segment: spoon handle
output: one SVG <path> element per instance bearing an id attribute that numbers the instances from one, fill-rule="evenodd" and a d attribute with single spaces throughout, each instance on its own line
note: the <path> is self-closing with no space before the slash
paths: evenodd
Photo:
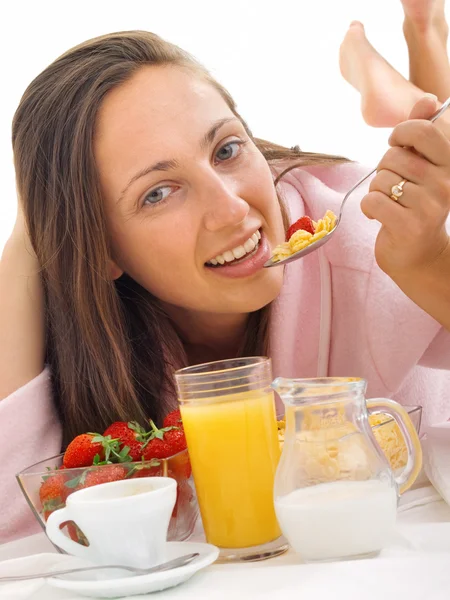
<path id="1" fill-rule="evenodd" d="M 450 96 L 442 105 L 428 120 L 432 122 L 436 121 L 445 111 L 450 105 Z"/>
<path id="2" fill-rule="evenodd" d="M 53 577 L 69 574 L 107 569 L 126 570 L 134 573 L 137 575 L 146 575 L 168 570 L 186 565 L 200 555 L 197 553 L 190 553 L 192 554 L 185 555 L 147 569 L 143 569 L 120 565 L 99 565 L 88 567 L 82 567 L 42 573 L 19 576 L 12 576 L 0 577 L 0 583 L 7 583 L 11 582 Z"/>
<path id="3" fill-rule="evenodd" d="M 377 171 L 377 168 L 376 168 L 370 172 L 359 181 L 348 191 L 343 200 L 341 204 L 338 221 L 340 221 L 343 213 L 343 209 L 346 202 L 351 193 L 365 181 Z M 432 122 L 436 121 L 447 109 L 450 105 L 450 96 L 442 105 L 428 120 Z"/>
<path id="4" fill-rule="evenodd" d="M 344 197 L 340 207 L 339 216 L 336 225 L 339 223 L 342 217 L 343 212 L 345 203 L 346 203 L 349 197 L 353 192 L 356 189 L 365 181 L 370 177 L 377 171 L 378 167 L 377 167 L 371 171 L 367 174 L 361 179 L 348 191 Z"/>

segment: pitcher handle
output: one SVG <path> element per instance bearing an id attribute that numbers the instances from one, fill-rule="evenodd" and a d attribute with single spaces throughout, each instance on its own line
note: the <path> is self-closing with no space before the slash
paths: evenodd
<path id="1" fill-rule="evenodd" d="M 366 403 L 369 414 L 386 414 L 393 418 L 397 424 L 405 440 L 408 456 L 407 464 L 399 475 L 395 480 L 398 486 L 400 494 L 403 494 L 414 482 L 417 478 L 422 467 L 422 450 L 418 434 L 406 410 L 398 403 L 390 399 L 380 398 L 375 398 L 366 401 Z"/>

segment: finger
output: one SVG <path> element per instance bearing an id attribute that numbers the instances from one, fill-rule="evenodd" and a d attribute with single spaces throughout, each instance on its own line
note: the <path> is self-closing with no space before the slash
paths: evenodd
<path id="1" fill-rule="evenodd" d="M 392 188 L 398 185 L 403 179 L 400 175 L 387 169 L 383 169 L 372 179 L 369 190 L 384 193 L 390 200 L 398 203 L 407 208 L 417 208 L 420 203 L 420 197 L 424 195 L 421 194 L 419 186 L 412 182 L 407 180 L 405 184 L 402 187 L 402 194 L 399 195 L 397 200 L 391 198 L 393 193 Z"/>
<path id="2" fill-rule="evenodd" d="M 418 100 L 412 109 L 408 118 L 409 120 L 416 119 L 429 119 L 436 111 L 438 107 L 438 101 L 436 96 L 432 94 L 426 94 L 419 100 Z"/>
<path id="3" fill-rule="evenodd" d="M 389 203 L 396 204 L 403 209 L 403 224 L 396 223 L 397 227 L 416 220 L 433 230 L 437 222 L 440 226 L 447 218 L 449 212 L 448 191 L 445 200 L 438 188 L 431 190 L 422 186 L 406 181 L 402 188 L 403 194 L 396 193 L 397 199 L 392 198 L 392 186 L 400 184 L 399 174 L 384 170 L 377 174 L 371 182 L 369 194 L 378 194 L 368 204 L 368 210 L 372 218 L 376 219 L 388 227 L 392 225 L 382 220 L 387 212 L 379 213 L 374 212 L 378 205 L 379 195 L 383 194 L 387 202 L 384 206 L 387 211 L 389 210 Z"/>
<path id="4" fill-rule="evenodd" d="M 437 167 L 423 157 L 419 155 L 409 148 L 394 146 L 388 150 L 382 158 L 377 168 L 377 171 L 386 170 L 399 174 L 400 179 L 406 179 L 411 182 L 419 184 L 435 179 L 437 174 Z"/>
<path id="5" fill-rule="evenodd" d="M 413 148 L 431 163 L 438 166 L 450 165 L 450 143 L 442 132 L 438 130 L 434 124 L 426 120 L 411 120 L 400 123 L 395 128 L 387 142 L 392 146 L 396 146 Z"/>
<path id="6" fill-rule="evenodd" d="M 361 200 L 361 211 L 370 219 L 375 219 L 388 228 L 399 227 L 407 214 L 407 209 L 398 203 L 387 197 L 387 195 L 379 191 L 371 191 Z"/>
<path id="7" fill-rule="evenodd" d="M 433 94 L 425 94 L 414 106 L 408 118 L 409 120 L 414 119 L 425 119 L 429 120 L 437 111 L 442 105 Z M 435 125 L 439 131 L 442 131 L 446 138 L 450 140 L 450 135 L 449 114 L 444 114 L 436 121 Z"/>

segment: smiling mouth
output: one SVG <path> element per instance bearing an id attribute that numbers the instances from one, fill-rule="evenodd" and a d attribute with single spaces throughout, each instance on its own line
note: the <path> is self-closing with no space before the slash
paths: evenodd
<path id="1" fill-rule="evenodd" d="M 220 267 L 224 265 L 233 265 L 242 262 L 255 254 L 259 247 L 261 238 L 261 234 L 258 229 L 244 244 L 216 256 L 205 263 L 206 266 L 211 267 Z"/>

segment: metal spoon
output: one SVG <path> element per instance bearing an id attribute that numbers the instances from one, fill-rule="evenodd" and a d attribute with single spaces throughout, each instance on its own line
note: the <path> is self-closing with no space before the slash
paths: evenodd
<path id="1" fill-rule="evenodd" d="M 120 565 L 110 565 L 104 566 L 100 565 L 89 567 L 83 567 L 36 574 L 20 576 L 14 576 L 0 577 L 0 583 L 5 583 L 42 578 L 46 578 L 69 574 L 98 570 L 109 569 L 117 569 L 129 571 L 137 575 L 145 575 L 152 574 L 172 569 L 186 565 L 199 556 L 199 553 L 191 553 L 160 564 L 147 569 L 138 568 Z"/>
<path id="2" fill-rule="evenodd" d="M 341 221 L 345 204 L 350 195 L 366 180 L 378 170 L 376 168 L 359 181 L 348 191 L 343 200 L 340 209 L 339 215 L 336 221 L 335 227 L 325 236 L 299 251 L 283 259 L 276 261 L 272 258 L 263 265 L 267 268 L 284 265 L 288 263 L 304 257 L 310 253 L 315 251 L 329 241 L 337 229 Z M 445 111 L 450 105 L 450 97 L 443 104 L 428 120 L 432 122 L 436 121 Z"/>

